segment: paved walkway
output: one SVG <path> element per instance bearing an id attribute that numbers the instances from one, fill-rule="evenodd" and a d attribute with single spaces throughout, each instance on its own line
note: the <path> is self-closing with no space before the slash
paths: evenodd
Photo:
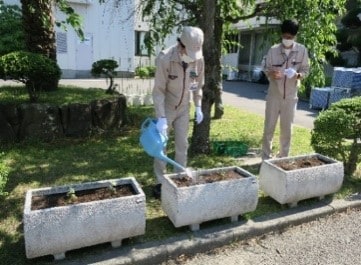
<path id="1" fill-rule="evenodd" d="M 267 91 L 268 85 L 261 84 L 248 82 L 234 81 L 225 81 L 223 84 L 223 89 L 224 91 L 222 97 L 224 105 L 226 104 L 244 109 L 251 112 L 264 116 L 265 106 L 265 99 Z M 295 117 L 294 123 L 296 125 L 311 129 L 313 129 L 313 121 L 318 116 L 319 110 L 310 109 L 308 102 L 299 100 Z"/>
<path id="2" fill-rule="evenodd" d="M 161 264 L 166 261 L 171 257 L 174 258 L 181 255 L 193 255 L 230 244 L 238 241 L 257 237 L 271 232 L 282 231 L 286 228 L 317 220 L 322 217 L 328 216 L 334 213 L 346 212 L 351 208 L 361 208 L 361 195 L 359 194 L 343 200 L 325 201 L 321 201 L 310 206 L 298 207 L 284 210 L 284 211 L 263 216 L 247 222 L 241 221 L 212 228 L 205 229 L 160 241 L 156 241 L 113 249 L 96 255 L 91 255 L 71 260 L 64 260 L 56 263 L 62 265 L 144 265 Z M 261 263 L 250 263 L 253 264 L 263 264 Z M 203 265 L 208 263 L 198 263 Z M 235 264 L 241 264 L 240 262 Z"/>
<path id="3" fill-rule="evenodd" d="M 279 231 L 273 231 L 267 234 L 257 237 L 233 243 L 229 245 L 203 253 L 199 253 L 194 256 L 182 255 L 162 263 L 162 265 L 229 265 L 327 265 L 356 265 L 361 263 L 361 254 L 360 250 L 361 240 L 361 209 L 353 209 L 346 212 L 340 213 L 334 213 L 325 217 L 293 227 Z"/>

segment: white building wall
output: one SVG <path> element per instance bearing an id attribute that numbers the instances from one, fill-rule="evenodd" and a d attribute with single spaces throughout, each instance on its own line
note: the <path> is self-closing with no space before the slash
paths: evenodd
<path id="1" fill-rule="evenodd" d="M 147 65 L 154 64 L 154 58 L 147 56 L 135 56 L 135 30 L 144 31 L 149 31 L 149 26 L 146 21 L 142 21 L 139 11 L 138 0 L 109 0 L 102 4 L 95 0 L 69 0 L 70 5 L 74 8 L 75 12 L 82 17 L 82 28 L 86 39 L 82 42 L 70 25 L 67 25 L 67 30 L 56 27 L 56 32 L 62 34 L 63 45 L 60 50 L 58 41 L 57 57 L 58 63 L 63 72 L 63 78 L 69 78 L 90 76 L 91 64 L 97 60 L 106 59 L 113 59 L 117 61 L 119 65 L 116 71 L 127 74 L 132 73 L 138 65 Z M 54 6 L 54 13 L 57 21 L 65 20 L 65 15 Z M 4 0 L 5 4 L 14 4 L 21 5 L 19 0 Z"/>
<path id="2" fill-rule="evenodd" d="M 112 59 L 118 62 L 119 66 L 115 71 L 122 72 L 134 72 L 135 37 L 134 35 L 135 15 L 134 17 L 135 8 L 134 1 L 130 0 L 121 0 L 121 6 L 117 6 L 117 0 L 110 0 L 103 4 L 99 4 L 98 0 L 83 4 L 73 3 L 73 0 L 71 4 L 74 9 L 83 19 L 83 31 L 86 38 L 83 43 L 70 26 L 67 31 L 67 39 L 68 51 L 64 54 L 58 53 L 58 63 L 66 77 L 79 77 L 89 75 L 92 63 L 102 59 Z M 56 11 L 56 15 L 57 21 L 65 17 L 61 12 Z M 62 31 L 60 28 L 56 31 Z"/>
<path id="3" fill-rule="evenodd" d="M 56 27 L 57 37 L 57 61 L 63 73 L 62 78 L 67 78 L 90 77 L 91 66 L 93 62 L 103 59 L 113 59 L 118 62 L 119 66 L 116 70 L 120 76 L 132 76 L 137 66 L 141 66 L 154 65 L 155 56 L 163 49 L 177 43 L 176 39 L 181 34 L 175 31 L 165 39 L 163 44 L 158 45 L 155 49 L 155 55 L 147 56 L 135 56 L 135 31 L 149 31 L 149 23 L 141 17 L 141 7 L 139 6 L 140 0 L 109 0 L 102 4 L 97 0 L 67 0 L 74 9 L 76 13 L 82 17 L 82 28 L 86 39 L 82 42 L 70 25 L 66 25 L 67 29 Z M 66 17 L 55 5 L 54 10 L 54 15 L 57 21 L 63 21 Z M 4 0 L 5 4 L 16 4 L 21 6 L 20 0 Z"/>

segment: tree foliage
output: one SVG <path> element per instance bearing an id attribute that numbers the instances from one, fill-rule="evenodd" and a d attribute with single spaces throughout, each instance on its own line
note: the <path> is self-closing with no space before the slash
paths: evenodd
<path id="1" fill-rule="evenodd" d="M 311 69 L 310 74 L 306 81 L 306 85 L 309 90 L 313 86 L 321 87 L 325 85 L 324 66 L 327 62 L 326 55 L 336 53 L 335 47 L 337 43 L 335 33 L 337 29 L 336 23 L 338 18 L 344 13 L 346 0 L 330 0 L 326 1 L 318 0 L 311 0 L 301 1 L 291 0 L 289 1 L 275 0 L 273 1 L 269 1 L 264 11 L 265 15 L 270 18 L 275 18 L 281 21 L 285 19 L 294 19 L 298 21 L 300 25 L 300 29 L 297 37 L 299 42 L 303 43 L 309 50 Z"/>
<path id="2" fill-rule="evenodd" d="M 358 54 L 358 61 L 356 66 L 361 66 L 361 0 L 348 0 L 346 6 L 347 11 L 345 15 L 341 18 L 342 27 L 340 27 L 337 33 L 337 37 L 338 43 L 337 47 L 339 51 L 343 52 L 344 51 L 355 50 Z"/>
<path id="3" fill-rule="evenodd" d="M 3 1 L 0 0 L 0 56 L 9 53 L 13 51 L 17 51 L 25 49 L 24 34 L 23 29 L 21 23 L 21 11 L 18 5 L 5 5 Z"/>
<path id="4" fill-rule="evenodd" d="M 234 23 L 253 17 L 263 16 L 281 21 L 285 19 L 295 19 L 302 25 L 298 35 L 299 42 L 304 43 L 309 50 L 311 62 L 311 72 L 306 82 L 308 89 L 312 86 L 323 86 L 325 82 L 323 68 L 326 61 L 326 54 L 335 52 L 336 39 L 335 35 L 336 27 L 336 18 L 344 13 L 346 0 L 309 0 L 301 1 L 291 0 L 287 1 L 279 0 L 265 1 L 261 3 L 251 0 L 220 0 L 216 1 L 200 0 L 148 0 L 143 2 L 143 15 L 149 18 L 152 25 L 152 34 L 148 44 L 158 43 L 167 35 L 173 33 L 174 28 L 178 29 L 184 25 L 196 25 L 202 28 L 205 33 L 204 53 L 205 57 L 206 71 L 205 97 L 202 104 L 205 115 L 205 121 L 194 127 L 191 148 L 196 153 L 205 153 L 209 152 L 210 107 L 220 99 L 221 93 L 221 68 L 220 61 L 222 45 L 225 41 L 225 35 L 232 27 Z"/>

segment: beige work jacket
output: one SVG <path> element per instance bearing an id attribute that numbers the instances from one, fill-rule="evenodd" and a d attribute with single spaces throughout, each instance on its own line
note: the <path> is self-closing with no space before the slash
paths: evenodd
<path id="1" fill-rule="evenodd" d="M 192 87 L 193 99 L 195 106 L 201 106 L 202 94 L 202 88 L 204 84 L 204 62 L 203 58 L 191 63 L 185 68 L 182 66 L 182 62 L 179 55 L 179 45 L 175 45 L 161 52 L 156 59 L 156 71 L 153 92 L 153 99 L 157 118 L 166 116 L 165 109 L 170 110 L 175 110 L 187 104 L 189 105 L 191 92 L 190 88 Z"/>
<path id="2" fill-rule="evenodd" d="M 283 72 L 286 69 L 291 67 L 294 69 L 300 74 L 300 78 L 295 77 L 290 79 L 285 76 L 281 79 L 276 80 L 268 77 L 269 83 L 268 96 L 272 97 L 274 96 L 279 98 L 288 99 L 293 99 L 297 98 L 297 91 L 300 84 L 300 79 L 304 78 L 308 73 L 310 68 L 309 63 L 308 51 L 303 45 L 295 42 L 288 56 L 285 52 L 285 50 L 281 44 L 274 45 L 270 48 L 266 57 L 265 64 L 265 70 L 267 77 L 269 71 L 276 68 Z"/>

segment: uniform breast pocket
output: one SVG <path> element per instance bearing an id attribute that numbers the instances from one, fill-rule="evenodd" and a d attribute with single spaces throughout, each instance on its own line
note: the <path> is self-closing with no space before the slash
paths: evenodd
<path id="1" fill-rule="evenodd" d="M 168 77 L 170 80 L 174 80 L 178 78 L 178 76 L 176 75 L 168 75 Z"/>

